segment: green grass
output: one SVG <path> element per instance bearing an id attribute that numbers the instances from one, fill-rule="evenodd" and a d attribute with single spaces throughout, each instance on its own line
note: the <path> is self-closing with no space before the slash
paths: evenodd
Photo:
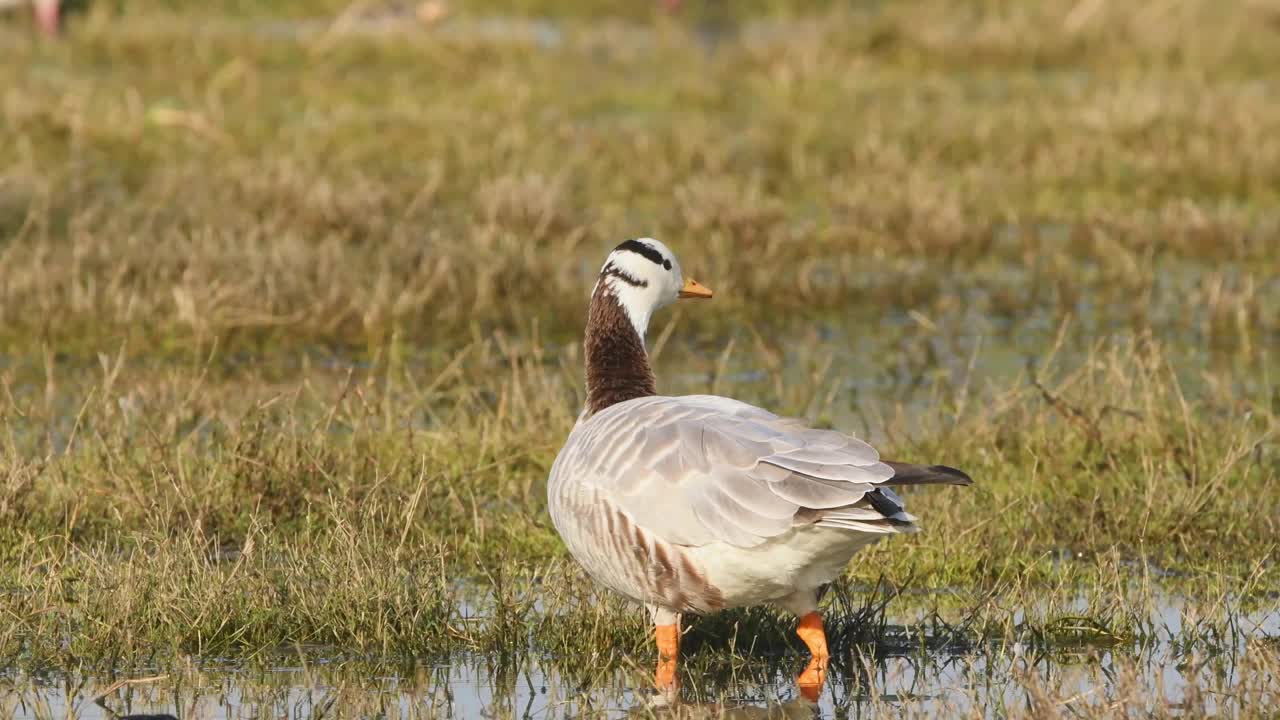
<path id="1" fill-rule="evenodd" d="M 617 15 L 601 4 L 523 3 L 513 14 L 555 19 L 558 36 L 519 23 L 494 33 L 495 4 L 468 3 L 440 26 L 373 26 L 358 12 L 331 26 L 342 4 L 95 4 L 57 45 L 26 39 L 19 20 L 1 27 L 0 184 L 0 664 L 17 672 L 167 670 L 191 688 L 190 662 L 339 658 L 369 671 L 482 657 L 495 677 L 535 662 L 570 687 L 604 690 L 641 685 L 653 655 L 642 614 L 595 588 L 568 558 L 545 513 L 545 475 L 583 400 L 579 337 L 587 294 L 605 252 L 622 238 L 649 233 L 667 240 L 716 300 L 659 317 L 652 346 L 663 391 L 724 393 L 868 437 L 894 459 L 947 462 L 975 476 L 974 487 L 913 493 L 907 499 L 927 531 L 865 550 L 832 595 L 832 625 L 841 677 L 858 678 L 864 658 L 1008 657 L 1014 646 L 1093 672 L 1112 657 L 1114 701 L 1076 700 L 1063 675 L 1006 677 L 1036 710 L 1080 703 L 1099 716 L 1152 696 L 1140 669 L 1157 651 L 1225 663 L 1249 647 L 1247 672 L 1201 683 L 1263 708 L 1274 694 L 1275 645 L 1240 628 L 1280 593 L 1276 343 L 1280 338 L 1280 255 L 1276 254 L 1280 107 L 1266 91 L 1278 54 L 1266 5 L 1037 2 L 752 5 L 715 19 L 696 5 L 671 18 L 646 6 Z M 801 653 L 788 618 L 757 609 L 695 621 L 685 642 L 687 693 L 704 701 L 794 670 Z M 1178 632 L 1151 618 L 1172 597 L 1186 604 Z M 714 19 L 726 34 L 711 48 L 699 35 Z"/>
<path id="2" fill-rule="evenodd" d="M 643 618 L 621 602 L 598 603 L 589 582 L 567 560 L 544 511 L 544 478 L 582 395 L 569 358 L 538 347 L 511 348 L 489 340 L 436 377 L 405 366 L 372 371 L 306 370 L 291 384 L 255 378 L 253 370 L 219 377 L 200 368 L 107 372 L 79 389 L 79 408 L 61 408 L 37 392 L 9 407 L 4 456 L 9 472 L 0 507 L 5 522 L 0 604 L 12 622 L 0 636 L 0 656 L 15 664 L 111 666 L 185 655 L 248 655 L 301 642 L 394 658 L 527 651 L 530 643 L 553 654 L 647 650 Z M 971 489 L 913 493 L 909 499 L 928 532 L 863 551 L 852 577 L 960 591 L 928 601 L 952 618 L 965 617 L 970 641 L 1020 637 L 1012 614 L 1042 608 L 1042 622 L 1078 613 L 1052 609 L 1091 596 L 1089 617 L 1113 618 L 1131 640 L 1153 593 L 1178 592 L 1205 602 L 1214 616 L 1264 604 L 1280 586 L 1274 561 L 1277 511 L 1275 417 L 1269 407 L 1227 390 L 1186 399 L 1157 344 L 1092 354 L 1074 371 L 931 400 L 936 410 L 891 421 L 882 430 L 900 458 L 945 461 L 967 469 L 979 482 Z M 791 642 L 785 620 L 762 625 L 760 641 L 780 652 Z M 715 382 L 728 395 L 754 397 L 753 383 Z M 776 403 L 793 411 L 814 401 L 795 392 Z M 710 390 L 698 380 L 678 390 Z"/>

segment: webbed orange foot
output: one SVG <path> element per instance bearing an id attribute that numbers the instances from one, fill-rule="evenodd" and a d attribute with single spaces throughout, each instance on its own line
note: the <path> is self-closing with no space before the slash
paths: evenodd
<path id="1" fill-rule="evenodd" d="M 816 611 L 807 614 L 801 618 L 797 630 L 797 634 L 810 650 L 812 657 L 805 669 L 797 679 L 797 684 L 805 700 L 816 703 L 822 692 L 826 678 L 829 654 L 821 617 Z"/>

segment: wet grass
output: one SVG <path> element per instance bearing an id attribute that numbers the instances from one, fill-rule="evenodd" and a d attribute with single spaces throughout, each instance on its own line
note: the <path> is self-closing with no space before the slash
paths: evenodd
<path id="1" fill-rule="evenodd" d="M 240 665 L 322 657 L 412 675 L 425 665 L 477 658 L 492 678 L 515 678 L 535 664 L 569 688 L 641 687 L 653 657 L 643 616 L 593 587 L 568 559 L 545 514 L 544 478 L 583 400 L 578 334 L 588 290 L 605 251 L 623 237 L 650 233 L 668 240 L 716 300 L 660 318 L 652 346 L 664 391 L 722 393 L 869 437 L 896 459 L 948 462 L 979 479 L 974 488 L 910 494 L 927 532 L 866 550 L 829 599 L 838 676 L 857 679 L 888 658 L 928 665 L 999 656 L 1108 669 L 1108 698 L 1079 698 L 1060 674 L 1009 674 L 1025 705 L 974 699 L 965 707 L 1006 714 L 1117 714 L 1152 694 L 1143 662 L 1210 663 L 1191 684 L 1262 706 L 1275 695 L 1275 637 L 1248 627 L 1280 594 L 1276 358 L 1280 329 L 1277 105 L 1266 90 L 1278 47 L 1267 8 L 1191 2 L 1162 13 L 1152 4 L 1040 2 L 900 3 L 878 8 L 744 6 L 717 18 L 696 7 L 681 15 L 530 4 L 497 25 L 482 2 L 429 29 L 396 14 L 370 25 L 359 12 L 334 25 L 338 4 L 91 7 L 60 45 L 35 43 L 3 26 L 0 217 L 0 667 L 97 675 L 138 667 L 176 672 L 214 657 Z M 798 669 L 800 650 L 787 617 L 755 609 L 694 621 L 685 642 L 687 694 L 705 701 Z M 844 690 L 875 710 L 880 685 L 867 678 Z"/>
<path id="2" fill-rule="evenodd" d="M 387 659 L 439 658 L 462 652 L 517 658 L 531 651 L 554 657 L 596 657 L 605 665 L 649 652 L 645 620 L 633 607 L 601 595 L 566 558 L 544 511 L 543 480 L 582 395 L 571 360 L 543 348 L 486 341 L 432 378 L 416 369 L 306 370 L 292 384 L 183 366 L 161 371 L 107 366 L 77 386 L 51 369 L 45 385 L 82 400 L 72 409 L 9 382 L 4 492 L 0 496 L 4 535 L 0 604 L 10 621 L 0 635 L 0 655 L 8 664 L 62 667 L 150 664 L 188 655 L 230 658 L 314 644 Z M 1280 582 L 1274 559 L 1278 502 L 1273 410 L 1209 376 L 1197 399 L 1184 396 L 1157 343 L 1097 351 L 1068 373 L 1043 369 L 1008 386 L 937 397 L 929 414 L 892 419 L 881 431 L 902 458 L 947 460 L 982 479 L 968 491 L 912 493 L 912 510 L 926 519 L 926 534 L 865 550 L 852 570 L 851 580 L 882 583 L 900 610 L 921 606 L 933 619 L 916 628 L 920 643 L 1012 643 L 1051 649 L 1156 643 L 1157 629 L 1145 620 L 1157 595 L 1174 591 L 1197 603 L 1204 620 L 1183 630 L 1195 634 L 1272 603 Z M 720 615 L 695 625 L 690 646 L 774 656 L 798 651 L 786 618 L 761 611 Z M 836 646 L 889 642 L 881 611 L 862 608 L 837 625 Z M 679 391 L 708 390 L 711 384 L 736 397 L 758 396 L 757 382 L 686 380 Z M 810 389 L 798 389 L 774 404 L 793 412 L 812 404 Z M 897 598 L 897 589 L 947 588 L 948 593 L 915 601 Z M 1215 635 L 1192 634 L 1184 642 L 1202 650 Z M 817 392 L 832 397 L 830 381 L 817 380 Z"/>

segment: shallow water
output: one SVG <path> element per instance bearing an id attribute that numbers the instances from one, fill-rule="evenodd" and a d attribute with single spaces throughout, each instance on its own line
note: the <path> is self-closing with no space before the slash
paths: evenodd
<path id="1" fill-rule="evenodd" d="M 938 716 L 972 713 L 989 718 L 1026 711 L 1049 698 L 1062 707 L 1096 708 L 1134 700 L 1151 710 L 1185 711 L 1188 718 L 1208 714 L 1232 715 L 1258 701 L 1280 699 L 1280 677 L 1249 662 L 1258 649 L 1280 642 L 1280 608 L 1239 614 L 1227 633 L 1197 638 L 1193 606 L 1172 595 L 1162 595 L 1151 609 L 1142 640 L 1112 642 L 1080 641 L 954 643 L 922 651 L 907 644 L 883 643 L 838 657 L 816 706 L 801 698 L 792 678 L 806 660 L 800 655 L 770 658 L 747 657 L 739 663 L 699 670 L 708 650 L 687 659 L 681 676 L 680 717 L 864 717 L 888 712 Z M 139 671 L 129 676 L 99 677 L 57 672 L 44 675 L 0 672 L 0 716 L 24 719 L 66 718 L 105 719 L 142 715 L 197 719 L 347 717 L 416 718 L 615 718 L 663 714 L 673 701 L 648 690 L 644 663 L 598 674 L 570 658 L 517 658 L 498 666 L 482 658 L 460 657 L 444 663 L 390 666 L 369 660 L 337 659 L 311 649 L 289 661 L 264 668 L 195 660 L 177 671 Z M 903 639 L 925 632 L 912 613 L 892 617 L 881 633 Z"/>

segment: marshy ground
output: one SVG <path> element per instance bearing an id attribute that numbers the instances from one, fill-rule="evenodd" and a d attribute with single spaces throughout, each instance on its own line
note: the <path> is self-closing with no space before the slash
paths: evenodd
<path id="1" fill-rule="evenodd" d="M 0 629 L 0 712 L 26 717 L 164 712 L 187 717 L 583 717 L 650 716 L 645 687 L 655 658 L 644 615 L 596 588 L 567 557 L 544 509 L 545 475 L 583 400 L 579 336 L 588 292 L 606 250 L 630 235 L 662 237 L 717 298 L 657 318 L 652 349 L 662 391 L 722 393 L 861 435 L 899 460 L 943 461 L 969 471 L 976 485 L 907 496 L 926 531 L 865 550 L 830 596 L 836 667 L 819 710 L 825 715 L 1272 717 L 1280 698 L 1280 388 L 1280 109 L 1273 69 L 1280 66 L 1280 8 L 1268 3 L 1064 1 L 686 5 L 675 14 L 587 2 L 467 3 L 428 27 L 406 5 L 160 1 L 89 5 L 60 43 L 36 42 L 17 18 L 0 25 Z M 684 650 L 684 717 L 752 716 L 732 707 L 789 701 L 805 657 L 788 618 L 757 609 L 693 621 Z"/>

